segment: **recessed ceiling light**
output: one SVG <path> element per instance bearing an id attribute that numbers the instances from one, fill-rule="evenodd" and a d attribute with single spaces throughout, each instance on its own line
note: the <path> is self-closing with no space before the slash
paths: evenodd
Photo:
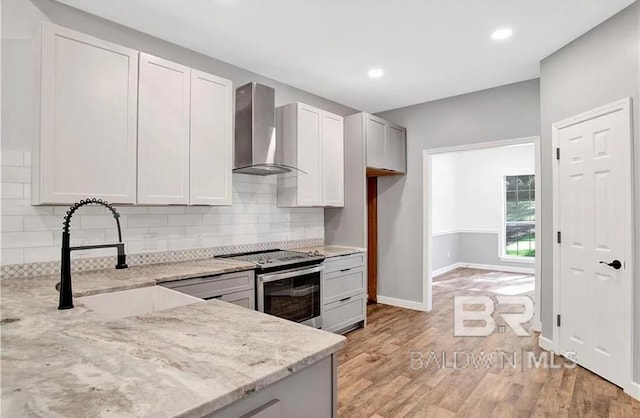
<path id="1" fill-rule="evenodd" d="M 503 40 L 507 39 L 511 37 L 513 33 L 512 29 L 508 28 L 502 28 L 497 30 L 496 30 L 492 33 L 491 38 L 494 40 Z"/>
<path id="2" fill-rule="evenodd" d="M 378 68 L 373 68 L 368 71 L 368 76 L 371 78 L 378 78 L 383 76 L 384 75 L 384 71 L 382 69 Z"/>

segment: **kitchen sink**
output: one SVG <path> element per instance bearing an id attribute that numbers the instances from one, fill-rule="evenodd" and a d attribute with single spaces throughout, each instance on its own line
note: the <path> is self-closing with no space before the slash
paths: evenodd
<path id="1" fill-rule="evenodd" d="M 181 293 L 159 286 L 154 286 L 81 297 L 75 300 L 107 320 L 113 320 L 155 312 L 203 301 L 201 299 Z"/>

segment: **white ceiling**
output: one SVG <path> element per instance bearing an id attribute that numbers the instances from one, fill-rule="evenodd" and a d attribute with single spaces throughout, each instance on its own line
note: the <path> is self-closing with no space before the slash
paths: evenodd
<path id="1" fill-rule="evenodd" d="M 633 0 L 58 0 L 64 3 L 138 30 L 358 109 L 376 112 L 538 77 L 540 60 L 633 2 Z M 490 40 L 492 30 L 505 26 L 513 29 L 513 38 L 498 42 Z M 370 79 L 366 73 L 374 66 L 385 70 L 384 78 Z"/>

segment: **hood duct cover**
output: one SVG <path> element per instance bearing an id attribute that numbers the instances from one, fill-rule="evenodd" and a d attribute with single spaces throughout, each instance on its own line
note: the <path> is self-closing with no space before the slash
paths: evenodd
<path id="1" fill-rule="evenodd" d="M 287 173 L 298 169 L 279 163 L 277 148 L 275 121 L 275 92 L 273 88 L 253 82 L 236 89 L 235 139 L 235 167 L 233 172 L 255 175 L 267 175 Z"/>

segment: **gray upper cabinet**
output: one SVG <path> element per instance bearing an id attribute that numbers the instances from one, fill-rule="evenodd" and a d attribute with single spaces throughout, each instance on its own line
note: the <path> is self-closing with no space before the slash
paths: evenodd
<path id="1" fill-rule="evenodd" d="M 367 168 L 377 170 L 389 171 L 389 174 L 406 173 L 406 129 L 372 115 L 366 114 L 364 119 L 365 123 L 366 149 L 366 164 Z"/>
<path id="2" fill-rule="evenodd" d="M 386 129 L 385 122 L 373 116 L 369 115 L 366 119 L 367 147 L 367 166 L 374 168 L 384 169 L 386 162 L 385 152 L 386 143 L 385 139 L 386 135 Z"/>
<path id="3" fill-rule="evenodd" d="M 387 153 L 387 169 L 403 173 L 406 173 L 406 129 L 391 125 L 387 125 L 386 149 Z"/>

